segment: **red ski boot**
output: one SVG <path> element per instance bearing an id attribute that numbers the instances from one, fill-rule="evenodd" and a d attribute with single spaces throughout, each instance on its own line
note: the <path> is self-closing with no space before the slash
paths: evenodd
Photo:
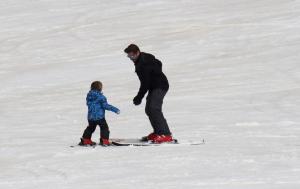
<path id="1" fill-rule="evenodd" d="M 111 145 L 111 144 L 109 140 L 110 139 L 104 139 L 100 138 L 100 145 L 105 146 L 107 146 Z"/>
<path id="2" fill-rule="evenodd" d="M 154 133 L 151 133 L 147 136 L 142 137 L 141 141 L 153 141 L 154 138 L 158 136 L 158 135 Z"/>
<path id="3" fill-rule="evenodd" d="M 158 144 L 162 143 L 166 143 L 174 141 L 173 140 L 172 135 L 155 135 L 157 136 L 153 138 L 152 141 L 154 143 L 158 143 Z"/>
<path id="4" fill-rule="evenodd" d="M 92 146 L 97 144 L 90 139 L 87 139 L 81 138 L 81 143 L 80 141 L 79 145 L 91 145 Z"/>

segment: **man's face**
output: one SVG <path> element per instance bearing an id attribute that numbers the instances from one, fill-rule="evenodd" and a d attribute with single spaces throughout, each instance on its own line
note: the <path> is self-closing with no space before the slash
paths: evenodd
<path id="1" fill-rule="evenodd" d="M 139 55 L 139 52 L 133 53 L 135 52 L 129 52 L 127 55 L 127 57 L 131 59 L 132 61 L 136 61 Z"/>

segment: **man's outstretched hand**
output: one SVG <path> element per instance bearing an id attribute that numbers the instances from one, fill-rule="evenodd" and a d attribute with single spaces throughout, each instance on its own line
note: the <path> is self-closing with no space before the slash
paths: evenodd
<path id="1" fill-rule="evenodd" d="M 134 105 L 140 105 L 142 101 L 142 100 L 139 96 L 135 96 L 137 97 L 134 97 L 133 101 Z"/>

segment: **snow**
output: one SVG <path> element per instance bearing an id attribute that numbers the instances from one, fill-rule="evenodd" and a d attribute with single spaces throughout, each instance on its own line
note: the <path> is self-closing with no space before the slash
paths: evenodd
<path id="1" fill-rule="evenodd" d="M 92 188 L 121 189 L 186 188 L 259 189 L 300 188 L 300 34 L 300 2 L 296 0 L 204 0 L 200 1 L 192 0 L 124 0 L 120 1 L 100 0 L 6 0 L 0 2 L 0 106 L 0 170 L 0 188 L 27 189 L 37 188 L 88 189 Z M 92 80 L 101 80 L 104 84 L 104 92 L 110 103 L 121 109 L 121 115 L 106 114 L 111 131 L 111 137 L 134 138 L 147 134 L 152 130 L 144 113 L 144 104 L 136 108 L 131 102 L 136 93 L 139 83 L 132 64 L 122 51 L 130 43 L 137 43 L 143 51 L 152 53 L 164 63 L 164 70 L 170 81 L 171 87 L 164 104 L 164 112 L 175 137 L 184 142 L 205 140 L 207 144 L 198 146 L 168 146 L 154 147 L 68 148 L 78 142 L 87 124 L 85 98 Z M 92 137 L 98 142 L 99 128 Z"/>

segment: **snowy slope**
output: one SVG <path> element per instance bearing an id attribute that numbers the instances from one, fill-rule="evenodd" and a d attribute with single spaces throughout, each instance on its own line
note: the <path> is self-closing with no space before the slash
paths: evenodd
<path id="1" fill-rule="evenodd" d="M 300 188 L 300 22 L 300 1 L 294 0 L 159 0 L 123 0 L 119 1 L 103 0 L 1 0 L 0 5 L 0 130 L 0 188 L 24 189 L 40 188 L 81 189 L 104 188 L 108 189 L 199 188 L 246 189 Z M 132 64 L 123 53 L 123 49 L 131 42 L 137 43 L 145 51 L 155 54 L 164 64 L 164 70 L 170 81 L 171 87 L 165 101 L 164 111 L 175 137 L 182 141 L 206 139 L 206 144 L 201 146 L 126 147 L 122 148 L 68 148 L 78 142 L 83 130 L 87 126 L 85 99 L 91 81 L 100 80 L 104 83 L 104 92 L 110 103 L 121 108 L 121 115 L 107 113 L 107 119 L 111 129 L 111 138 L 122 137 L 131 138 L 143 136 L 151 131 L 143 106 L 135 107 L 131 102 L 138 89 L 139 83 Z M 99 134 L 98 128 L 92 139 L 98 140 Z"/>

